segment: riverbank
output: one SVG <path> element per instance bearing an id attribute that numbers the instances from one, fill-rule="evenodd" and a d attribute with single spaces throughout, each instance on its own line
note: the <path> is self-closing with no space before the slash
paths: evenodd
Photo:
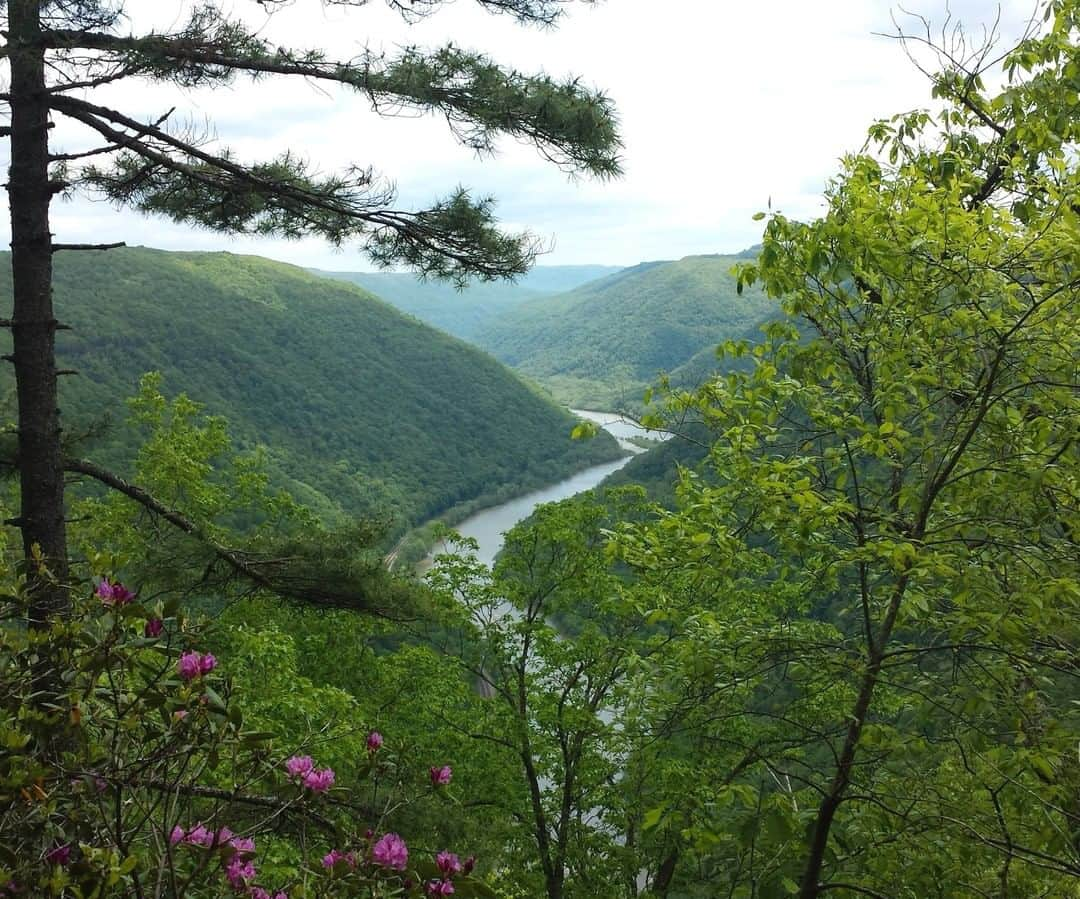
<path id="1" fill-rule="evenodd" d="M 531 515 L 538 505 L 562 500 L 594 488 L 645 450 L 631 441 L 641 437 L 666 439 L 672 435 L 657 436 L 660 432 L 649 431 L 615 412 L 570 409 L 572 413 L 583 419 L 594 422 L 614 437 L 626 454 L 617 460 L 590 467 L 543 488 L 526 493 L 500 504 L 479 510 L 451 525 L 459 533 L 478 542 L 478 559 L 491 566 L 502 546 L 504 534 L 520 521 Z M 430 564 L 432 553 L 430 548 L 421 564 L 422 568 Z"/>

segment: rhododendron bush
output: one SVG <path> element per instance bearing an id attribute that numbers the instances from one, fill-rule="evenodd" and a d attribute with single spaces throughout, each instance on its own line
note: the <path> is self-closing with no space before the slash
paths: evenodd
<path id="1" fill-rule="evenodd" d="M 457 802 L 448 792 L 452 768 L 439 764 L 437 779 L 423 769 L 382 777 L 395 768 L 393 735 L 366 729 L 360 736 L 361 755 L 346 773 L 320 762 L 318 735 L 310 732 L 272 733 L 245 725 L 244 696 L 232 686 L 227 663 L 205 648 L 206 634 L 184 618 L 178 601 L 145 600 L 119 581 L 105 580 L 74 592 L 73 617 L 41 631 L 26 627 L 26 601 L 16 590 L 3 597 L 0 612 L 0 896 L 251 897 L 255 899 L 362 896 L 494 895 L 474 874 L 475 859 L 462 860 L 449 847 L 413 845 L 387 822 L 387 814 L 426 796 Z M 376 789 L 381 778 L 395 789 Z"/>

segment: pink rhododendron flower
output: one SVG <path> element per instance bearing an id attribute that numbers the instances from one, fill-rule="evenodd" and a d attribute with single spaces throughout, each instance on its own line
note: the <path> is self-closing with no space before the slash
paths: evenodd
<path id="1" fill-rule="evenodd" d="M 455 890 L 451 881 L 447 880 L 432 880 L 427 885 L 426 891 L 429 896 L 445 896 L 453 894 Z"/>
<path id="2" fill-rule="evenodd" d="M 335 772 L 330 768 L 311 770 L 303 778 L 303 783 L 306 787 L 314 792 L 322 793 L 328 791 L 335 781 Z"/>
<path id="3" fill-rule="evenodd" d="M 180 709 L 173 712 L 173 718 L 177 721 L 183 721 L 188 715 L 188 711 L 184 709 Z"/>
<path id="4" fill-rule="evenodd" d="M 201 669 L 200 665 L 201 657 L 198 652 L 185 652 L 181 656 L 178 662 L 177 669 L 179 676 L 187 682 L 201 675 Z"/>
<path id="5" fill-rule="evenodd" d="M 244 858 L 239 855 L 234 855 L 227 863 L 225 867 L 226 878 L 232 887 L 237 890 L 242 889 L 248 885 L 250 881 L 254 880 L 257 872 L 254 863 L 249 859 Z"/>
<path id="6" fill-rule="evenodd" d="M 184 840 L 186 835 L 184 829 L 178 825 L 173 828 L 170 834 L 169 840 L 170 844 L 174 846 Z"/>
<path id="7" fill-rule="evenodd" d="M 437 866 L 445 878 L 462 872 L 462 866 L 457 855 L 446 850 L 437 854 L 436 859 Z"/>
<path id="8" fill-rule="evenodd" d="M 430 774 L 431 781 L 434 786 L 445 786 L 450 783 L 452 776 L 452 768 L 447 765 L 439 767 L 430 767 Z"/>
<path id="9" fill-rule="evenodd" d="M 95 592 L 103 605 L 110 607 L 120 606 L 128 604 L 135 598 L 135 594 L 119 582 L 110 582 L 106 577 L 98 586 Z"/>
<path id="10" fill-rule="evenodd" d="M 255 853 L 255 843 L 252 838 L 235 837 L 229 840 L 229 845 L 235 850 L 238 855 L 250 855 Z"/>
<path id="11" fill-rule="evenodd" d="M 178 662 L 178 673 L 184 680 L 189 681 L 209 673 L 217 666 L 217 659 L 210 653 L 204 654 L 190 651 L 183 653 Z"/>
<path id="12" fill-rule="evenodd" d="M 63 844 L 55 847 L 46 854 L 45 858 L 47 862 L 63 866 L 69 863 L 72 851 L 71 844 Z"/>
<path id="13" fill-rule="evenodd" d="M 310 756 L 294 756 L 285 761 L 285 766 L 286 770 L 291 777 L 298 778 L 302 778 L 313 770 L 314 764 Z"/>
<path id="14" fill-rule="evenodd" d="M 146 621 L 144 628 L 144 636 L 148 638 L 157 638 L 162 634 L 164 625 L 162 620 L 158 618 L 152 618 Z"/>
<path id="15" fill-rule="evenodd" d="M 351 851 L 342 853 L 340 850 L 334 849 L 322 858 L 322 864 L 325 868 L 330 869 L 334 867 L 338 862 L 345 861 L 350 868 L 356 868 L 356 855 Z"/>
<path id="16" fill-rule="evenodd" d="M 377 731 L 371 731 L 367 737 L 366 744 L 368 751 L 373 753 L 379 750 L 383 744 L 384 740 L 381 734 Z"/>
<path id="17" fill-rule="evenodd" d="M 403 839 L 397 833 L 387 833 L 376 842 L 372 849 L 372 858 L 375 863 L 380 866 L 397 870 L 404 870 L 408 861 L 408 849 Z"/>
<path id="18" fill-rule="evenodd" d="M 214 841 L 214 834 L 201 824 L 197 824 L 187 835 L 183 840 L 186 844 L 204 847 L 210 847 Z"/>

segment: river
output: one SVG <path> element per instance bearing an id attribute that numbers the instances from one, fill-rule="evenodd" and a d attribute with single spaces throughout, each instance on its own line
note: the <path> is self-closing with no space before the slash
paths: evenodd
<path id="1" fill-rule="evenodd" d="M 515 524 L 529 516 L 538 505 L 565 499 L 593 488 L 611 474 L 625 466 L 633 457 L 645 450 L 628 441 L 632 437 L 645 437 L 655 440 L 668 439 L 671 435 L 664 432 L 650 431 L 622 417 L 617 413 L 570 409 L 572 413 L 597 424 L 614 436 L 627 455 L 620 459 L 588 468 L 554 484 L 481 511 L 461 522 L 454 528 L 461 535 L 475 539 L 479 546 L 478 559 L 486 565 L 492 565 L 503 544 L 504 536 Z M 431 563 L 430 556 L 421 567 L 425 570 Z M 445 552 L 445 547 L 440 545 L 435 552 Z"/>

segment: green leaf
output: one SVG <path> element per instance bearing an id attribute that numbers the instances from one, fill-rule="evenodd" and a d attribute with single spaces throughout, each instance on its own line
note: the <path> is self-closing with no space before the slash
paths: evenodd
<path id="1" fill-rule="evenodd" d="M 648 831 L 657 827 L 667 812 L 667 805 L 660 805 L 651 809 L 643 816 L 642 823 L 642 827 L 644 831 Z"/>

